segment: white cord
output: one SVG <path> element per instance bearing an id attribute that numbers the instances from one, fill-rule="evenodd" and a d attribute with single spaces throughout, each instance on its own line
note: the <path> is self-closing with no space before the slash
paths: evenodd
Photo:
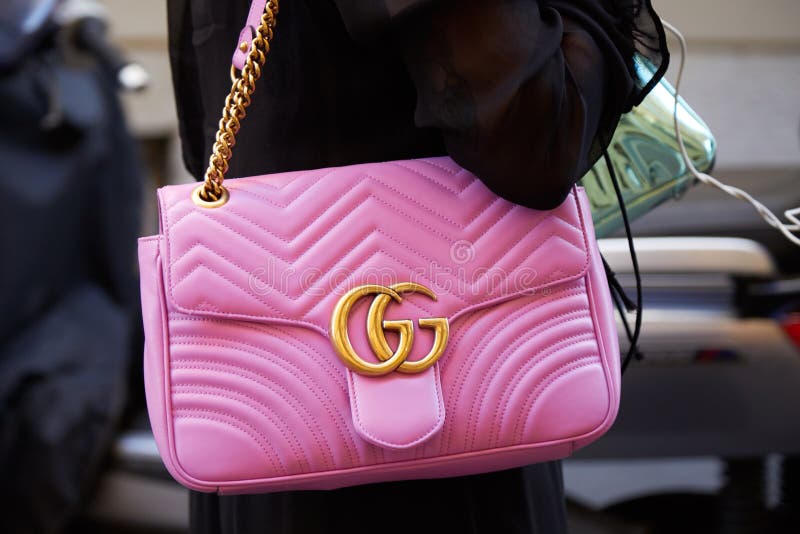
<path id="1" fill-rule="evenodd" d="M 790 241 L 796 245 L 800 246 L 800 237 L 793 232 L 800 232 L 800 207 L 787 210 L 783 213 L 789 224 L 785 223 L 763 204 L 754 198 L 750 194 L 743 190 L 723 183 L 711 176 L 696 169 L 689 157 L 680 131 L 678 119 L 678 98 L 680 84 L 687 52 L 686 40 L 679 30 L 668 22 L 662 19 L 663 25 L 679 40 L 681 52 L 679 67 L 675 86 L 673 118 L 674 118 L 674 127 L 680 150 L 685 164 L 693 176 L 703 183 L 718 188 L 727 194 L 736 198 L 750 203 L 764 220 L 771 226 L 777 229 Z"/>

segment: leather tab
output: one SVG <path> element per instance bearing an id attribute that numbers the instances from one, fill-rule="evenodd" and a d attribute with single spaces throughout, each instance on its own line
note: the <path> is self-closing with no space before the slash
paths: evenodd
<path id="1" fill-rule="evenodd" d="M 351 410 L 354 426 L 360 436 L 371 443 L 386 449 L 407 449 L 422 444 L 437 434 L 442 428 L 445 418 L 445 411 L 438 363 L 422 373 L 414 374 L 393 373 L 380 377 L 365 377 L 348 370 L 348 381 Z"/>
<path id="2" fill-rule="evenodd" d="M 254 34 L 254 29 L 250 26 L 246 26 L 240 33 L 237 42 L 237 46 L 233 54 L 232 63 L 237 70 L 241 70 L 244 66 L 252 41 Z M 243 51 L 240 47 L 241 43 L 246 43 L 246 47 Z"/>
<path id="3" fill-rule="evenodd" d="M 243 68 L 255 31 L 259 24 L 261 17 L 264 12 L 267 0 L 252 0 L 245 25 L 239 35 L 233 55 L 232 59 L 232 63 L 235 68 L 239 70 Z M 239 48 L 242 42 L 247 43 L 247 47 L 244 51 Z"/>

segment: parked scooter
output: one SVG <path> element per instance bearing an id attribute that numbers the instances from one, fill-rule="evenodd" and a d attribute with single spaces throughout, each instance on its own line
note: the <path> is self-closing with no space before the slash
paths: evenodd
<path id="1" fill-rule="evenodd" d="M 0 469 L 6 482 L 0 490 L 0 532 L 41 534 L 61 531 L 77 513 L 101 471 L 125 406 L 132 365 L 138 364 L 136 341 L 139 324 L 134 242 L 139 230 L 141 175 L 136 144 L 128 132 L 118 98 L 119 89 L 141 87 L 147 80 L 141 68 L 127 63 L 106 40 L 103 6 L 88 1 L 13 0 L 0 3 L 0 186 L 3 199 L 0 221 L 2 289 L 0 293 Z"/>

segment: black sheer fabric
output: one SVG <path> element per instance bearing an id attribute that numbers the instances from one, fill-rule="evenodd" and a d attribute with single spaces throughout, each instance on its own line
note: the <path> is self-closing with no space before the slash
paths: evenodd
<path id="1" fill-rule="evenodd" d="M 411 74 L 417 90 L 416 125 L 441 130 L 448 152 L 457 162 L 480 177 L 497 194 L 528 207 L 547 209 L 560 204 L 575 181 L 581 177 L 601 155 L 605 139 L 609 141 L 621 114 L 638 104 L 666 70 L 668 57 L 663 28 L 649 0 L 454 0 L 389 0 L 365 2 L 361 0 L 336 0 L 350 34 L 367 45 L 390 36 Z M 635 51 L 658 67 L 656 76 L 640 80 L 632 64 Z"/>
<path id="2" fill-rule="evenodd" d="M 282 0 L 273 47 L 237 141 L 229 176 L 247 176 L 293 170 L 448 154 L 498 194 L 514 202 L 543 210 L 560 204 L 569 189 L 600 156 L 622 113 L 639 103 L 665 72 L 669 58 L 661 23 L 647 0 Z M 232 497 L 192 494 L 192 531 L 203 534 L 361 532 L 488 532 L 559 534 L 566 531 L 560 463 L 550 463 L 472 477 L 363 486 L 328 492 L 302 492 Z M 184 159 L 191 173 L 200 180 L 208 159 L 224 99 L 228 93 L 231 56 L 247 14 L 248 0 L 168 0 L 170 53 Z M 372 503 L 376 510 L 390 502 L 422 503 L 420 510 L 435 512 L 435 523 L 423 522 L 420 515 L 398 513 L 398 507 L 374 518 L 353 513 L 353 506 Z M 659 68 L 655 76 L 640 80 L 634 67 L 634 52 L 642 55 Z"/>

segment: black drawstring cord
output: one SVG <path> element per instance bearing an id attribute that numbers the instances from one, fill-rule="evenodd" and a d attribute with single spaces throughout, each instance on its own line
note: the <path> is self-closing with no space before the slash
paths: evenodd
<path id="1" fill-rule="evenodd" d="M 627 313 L 638 309 L 635 303 L 632 302 L 618 281 L 614 272 L 610 267 L 605 259 L 601 254 L 609 283 L 612 300 L 619 314 L 627 338 L 631 346 L 637 346 L 633 339 L 633 335 L 628 318 Z M 644 357 L 637 347 L 633 356 L 639 361 Z"/>
<path id="2" fill-rule="evenodd" d="M 602 259 L 607 279 L 612 292 L 614 292 L 624 305 L 624 309 L 628 312 L 634 312 L 637 308 L 637 304 L 630 299 L 618 280 L 615 273 L 611 268 L 604 256 L 601 253 L 601 259 Z"/>
<path id="3" fill-rule="evenodd" d="M 634 355 L 638 359 L 643 358 L 638 349 L 638 341 L 640 336 L 642 319 L 642 285 L 637 256 L 635 250 L 627 212 L 619 183 L 607 150 L 604 146 L 603 151 L 604 160 L 609 171 L 619 205 L 626 233 L 636 284 L 636 302 L 634 303 L 628 298 L 612 271 L 609 279 L 609 283 L 615 304 L 619 310 L 630 344 L 628 351 L 621 365 L 621 372 L 624 373 Z M 629 310 L 633 307 L 636 311 L 635 322 L 633 332 L 631 332 L 623 307 Z M 603 260 L 607 275 L 611 270 L 604 258 Z"/>
<path id="4" fill-rule="evenodd" d="M 637 343 L 638 339 L 634 341 L 634 338 L 628 317 L 626 308 L 622 301 L 622 294 L 616 291 L 612 291 L 611 294 L 614 304 L 620 316 L 625 333 L 631 347 L 635 347 L 633 357 L 638 360 L 643 359 L 643 354 L 638 349 Z M 624 364 L 622 373 L 627 366 L 627 364 Z"/>

